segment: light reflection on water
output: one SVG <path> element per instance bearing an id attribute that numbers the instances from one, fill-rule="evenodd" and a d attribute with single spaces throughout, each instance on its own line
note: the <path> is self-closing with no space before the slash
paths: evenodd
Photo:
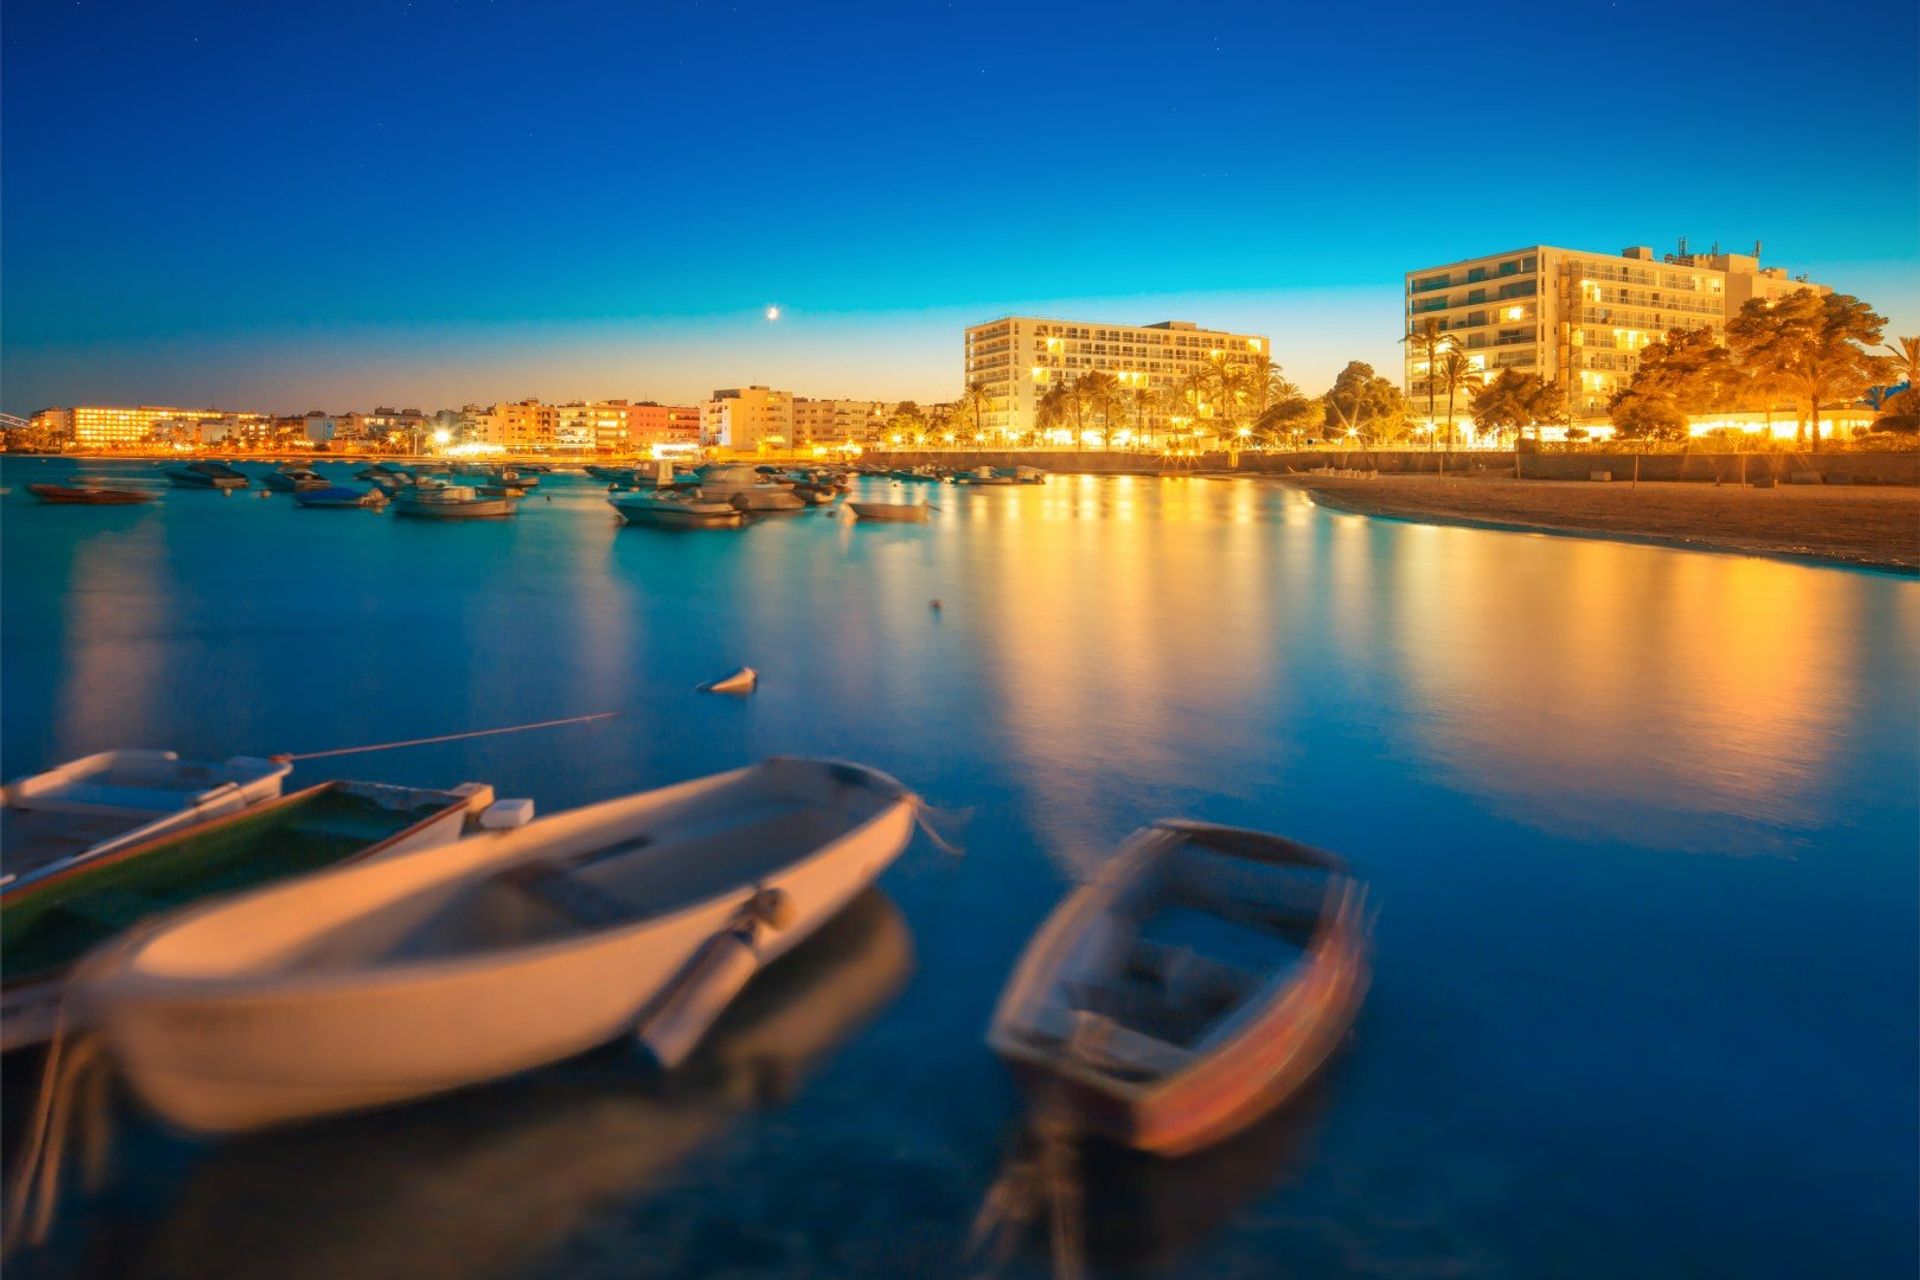
<path id="1" fill-rule="evenodd" d="M 1016 1101 L 979 1039 L 1000 980 L 1067 880 L 1141 822 L 1175 812 L 1272 828 L 1346 852 L 1372 881 L 1381 912 L 1376 985 L 1354 1045 L 1311 1104 L 1206 1167 L 1105 1166 L 1090 1210 L 1101 1268 L 1195 1275 L 1270 1274 L 1276 1258 L 1304 1274 L 1808 1274 L 1843 1237 L 1867 1275 L 1913 1272 L 1916 882 L 1920 583 L 1891 577 L 1621 544 L 1366 521 L 1259 482 L 1061 477 L 1040 488 L 928 489 L 930 526 L 857 528 L 816 511 L 727 534 L 621 530 L 589 482 L 554 476 L 511 523 L 455 527 L 184 492 L 145 512 L 35 507 L 18 487 L 65 465 L 7 462 L 1 508 L 4 767 L 10 775 L 104 746 L 161 744 L 200 754 L 313 749 L 619 708 L 604 724 L 328 762 L 346 774 L 430 785 L 480 778 L 553 809 L 786 751 L 849 756 L 893 771 L 940 804 L 975 810 L 962 860 L 917 850 L 884 879 L 921 961 L 902 993 L 816 1060 L 794 1096 L 769 1109 L 731 1110 L 660 1173 L 594 1191 L 588 1207 L 528 1200 L 538 1252 L 445 1250 L 443 1274 L 958 1273 L 957 1246 L 1004 1149 Z M 609 1123 L 605 1154 L 575 1151 L 568 1070 L 445 1103 L 212 1151 L 136 1129 L 126 1139 L 120 1188 L 68 1220 L 59 1249 L 29 1266 L 154 1274 L 207 1251 L 225 1212 L 258 1212 L 290 1235 L 230 1239 L 220 1268 L 244 1275 L 305 1229 L 336 1234 L 344 1257 L 379 1259 L 399 1226 L 331 1211 L 306 1168 L 315 1150 L 350 1167 L 390 1133 L 434 1156 L 394 1183 L 402 1217 L 449 1238 L 501 1201 L 467 1177 L 490 1164 L 566 1200 L 567 1171 L 625 1159 L 642 1140 Z M 695 697 L 694 684 L 744 663 L 762 672 L 761 692 L 743 701 Z M 579 1086 L 582 1132 L 625 1098 L 616 1069 Z M 1129 1228 L 1172 1224 L 1136 1249 Z"/>

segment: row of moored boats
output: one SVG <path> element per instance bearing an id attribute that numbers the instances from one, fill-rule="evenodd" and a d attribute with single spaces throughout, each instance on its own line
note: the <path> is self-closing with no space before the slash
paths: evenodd
<path id="1" fill-rule="evenodd" d="M 921 802 L 895 779 L 857 763 L 781 758 L 532 820 L 532 805 L 473 782 L 443 790 L 333 780 L 285 793 L 286 762 L 251 757 L 196 764 L 166 752 L 110 751 L 8 785 L 0 828 L 0 914 L 6 1050 L 84 1034 L 153 1112 L 190 1131 L 230 1132 L 422 1097 L 546 1064 L 616 1040 L 634 1041 L 666 1068 L 681 1062 L 746 983 L 857 898 L 910 843 Z M 1019 962 L 993 1016 L 988 1040 L 1051 1119 L 1162 1155 L 1188 1152 L 1231 1135 L 1296 1091 L 1343 1040 L 1368 983 L 1365 891 L 1337 857 L 1272 835 L 1174 820 L 1139 833 L 1053 912 Z"/>

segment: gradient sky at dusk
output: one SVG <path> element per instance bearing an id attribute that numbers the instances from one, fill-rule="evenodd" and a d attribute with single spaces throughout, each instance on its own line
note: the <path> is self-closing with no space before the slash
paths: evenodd
<path id="1" fill-rule="evenodd" d="M 1394 366 L 1404 270 L 1538 241 L 1587 248 L 1766 245 L 1766 260 L 1867 298 L 1903 333 L 1920 332 L 1920 139 L 1912 0 L 1794 5 L 1613 3 L 1335 6 L 739 3 L 607 4 L 470 0 L 316 4 L 7 2 L 1 10 L 0 406 L 16 414 L 54 403 L 139 401 L 298 411 L 542 396 L 701 399 L 712 387 L 762 381 L 812 395 L 943 400 L 958 391 L 962 326 L 1013 311 L 1136 322 L 1176 317 L 1270 334 L 1280 363 L 1317 391 L 1348 357 Z"/>

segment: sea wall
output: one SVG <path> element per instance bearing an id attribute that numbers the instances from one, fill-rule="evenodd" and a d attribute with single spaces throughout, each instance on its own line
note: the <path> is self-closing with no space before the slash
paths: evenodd
<path id="1" fill-rule="evenodd" d="M 944 468 L 1033 466 L 1053 473 L 1157 475 L 1169 470 L 1236 471 L 1247 474 L 1281 474 L 1325 468 L 1372 470 L 1385 474 L 1514 474 L 1515 454 L 1508 452 L 1447 453 L 1436 451 L 1362 450 L 1348 453 L 1327 451 L 1242 453 L 1236 466 L 1224 452 L 1184 460 L 1178 469 L 1153 454 L 1091 451 L 1087 453 L 1003 451 L 869 452 L 861 460 L 866 465 L 905 467 L 928 463 Z M 1618 482 L 1634 480 L 1653 482 L 1740 483 L 1770 476 L 1781 484 L 1816 474 L 1825 483 L 1920 485 L 1920 452 L 1666 453 L 1596 452 L 1520 454 L 1520 475 L 1527 479 L 1587 481 L 1596 473 L 1608 472 Z"/>

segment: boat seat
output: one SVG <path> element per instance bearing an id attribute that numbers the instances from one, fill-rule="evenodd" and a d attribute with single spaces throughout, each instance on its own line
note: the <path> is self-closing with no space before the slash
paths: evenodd
<path id="1" fill-rule="evenodd" d="M 1097 1069 L 1123 1077 L 1144 1078 L 1165 1076 L 1183 1068 L 1194 1060 L 1194 1054 L 1176 1045 L 1126 1026 L 1100 1014 L 1083 1010 L 1076 1013 L 1068 1050 L 1072 1056 Z"/>
<path id="2" fill-rule="evenodd" d="M 576 874 L 568 866 L 545 862 L 534 862 L 507 869 L 492 878 L 494 882 L 512 889 L 580 928 L 589 930 L 608 928 L 630 921 L 644 914 L 643 909 L 626 899 L 600 888 Z"/>

